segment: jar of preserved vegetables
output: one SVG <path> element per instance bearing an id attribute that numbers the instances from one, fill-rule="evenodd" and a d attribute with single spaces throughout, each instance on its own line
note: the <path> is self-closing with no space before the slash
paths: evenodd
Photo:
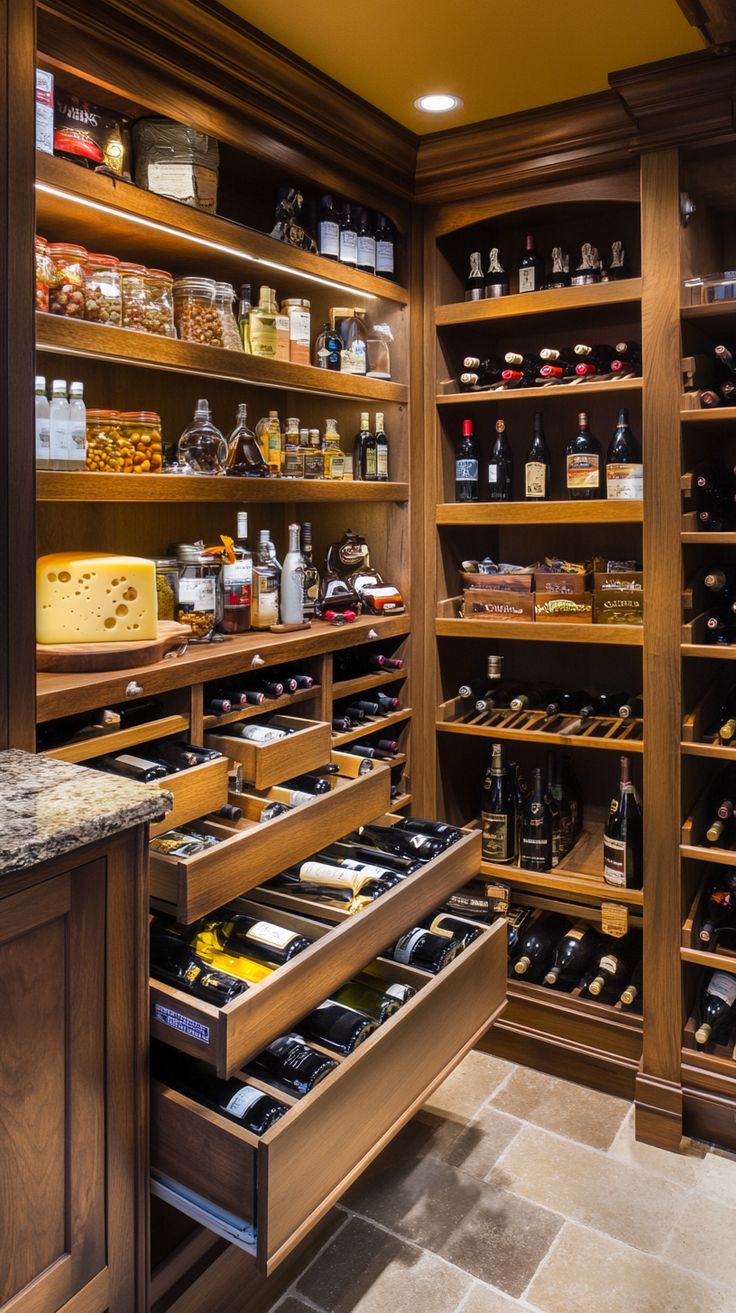
<path id="1" fill-rule="evenodd" d="M 160 416 L 153 412 L 140 411 L 123 413 L 119 417 L 125 459 L 124 472 L 140 474 L 161 472 L 163 460 Z"/>
<path id="2" fill-rule="evenodd" d="M 173 287 L 175 323 L 179 338 L 186 341 L 219 347 L 223 347 L 223 334 L 220 316 L 216 303 L 216 284 L 214 280 L 197 277 L 183 277 L 175 280 Z"/>
<path id="3" fill-rule="evenodd" d="M 145 331 L 146 305 L 146 271 L 145 266 L 128 262 L 121 262 L 119 266 L 122 294 L 122 327 L 138 331 Z"/>
<path id="4" fill-rule="evenodd" d="M 157 606 L 157 613 L 159 621 L 175 621 L 178 603 L 179 566 L 175 557 L 167 557 L 155 559 Z"/>
<path id="5" fill-rule="evenodd" d="M 173 275 L 165 271 L 156 269 L 147 269 L 145 281 L 145 328 L 147 332 L 171 338 L 176 338 L 176 330 L 174 320 Z"/>
<path id="6" fill-rule="evenodd" d="M 86 417 L 86 469 L 90 471 L 120 473 L 124 472 L 125 460 L 124 441 L 121 429 L 119 413 L 114 410 L 88 409 Z"/>
<path id="7" fill-rule="evenodd" d="M 53 271 L 49 295 L 49 309 L 50 313 L 84 319 L 85 290 L 85 267 L 88 256 L 86 249 L 80 246 L 64 243 L 50 243 L 47 250 L 53 266 Z"/>
<path id="8" fill-rule="evenodd" d="M 222 328 L 223 346 L 227 349 L 242 352 L 244 348 L 233 307 L 236 300 L 234 286 L 226 282 L 216 282 L 216 304 Z"/>
<path id="9" fill-rule="evenodd" d="M 222 621 L 223 607 L 221 584 L 221 562 L 203 554 L 203 543 L 177 544 L 174 549 L 179 567 L 178 600 L 176 614 L 177 621 L 190 627 L 192 635 L 190 642 L 208 642 L 215 628 Z"/>
<path id="10" fill-rule="evenodd" d="M 103 254 L 89 253 L 85 270 L 85 318 L 90 321 L 120 327 L 122 319 L 122 304 L 121 281 L 119 269 L 120 262 L 116 257 Z"/>
<path id="11" fill-rule="evenodd" d="M 35 310 L 47 312 L 49 308 L 49 290 L 54 277 L 55 269 L 49 254 L 47 240 L 37 235 L 35 239 Z"/>

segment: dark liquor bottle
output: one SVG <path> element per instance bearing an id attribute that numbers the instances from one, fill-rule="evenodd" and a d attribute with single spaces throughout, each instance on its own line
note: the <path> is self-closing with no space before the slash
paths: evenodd
<path id="1" fill-rule="evenodd" d="M 502 864 L 514 862 L 517 856 L 516 839 L 517 834 L 516 791 L 505 766 L 502 745 L 496 742 L 492 747 L 492 759 L 484 780 L 481 805 L 482 843 L 482 856 L 485 861 Z"/>
<path id="2" fill-rule="evenodd" d="M 481 262 L 481 252 L 470 253 L 470 271 L 465 284 L 465 301 L 472 301 L 484 299 L 485 289 L 485 277 L 483 273 Z"/>
<path id="3" fill-rule="evenodd" d="M 310 522 L 304 522 L 301 527 L 301 552 L 304 559 L 303 590 L 304 594 L 303 607 L 305 619 L 315 617 L 321 584 L 319 571 L 314 562 L 313 549 L 312 526 Z"/>
<path id="4" fill-rule="evenodd" d="M 520 939 L 519 950 L 513 969 L 515 974 L 533 982 L 541 980 L 551 962 L 555 948 L 569 926 L 568 918 L 556 913 L 544 913 L 535 919 Z"/>
<path id="5" fill-rule="evenodd" d="M 521 817 L 519 847 L 519 864 L 524 869 L 535 871 L 548 871 L 556 865 L 557 855 L 555 849 L 554 818 L 550 803 L 542 782 L 542 771 L 536 767 L 532 774 L 532 787 L 524 803 Z"/>
<path id="6" fill-rule="evenodd" d="M 376 439 L 369 426 L 369 416 L 367 412 L 362 412 L 360 419 L 360 428 L 354 440 L 354 479 L 366 481 L 377 481 L 377 454 Z"/>
<path id="7" fill-rule="evenodd" d="M 736 924 L 736 890 L 726 885 L 718 885 L 711 889 L 705 900 L 702 912 L 703 918 L 699 933 L 700 941 L 707 944 L 711 943 L 717 936 L 719 930 L 723 928 L 733 928 Z"/>
<path id="8" fill-rule="evenodd" d="M 545 439 L 542 413 L 534 414 L 532 442 L 527 453 L 524 470 L 524 498 L 528 501 L 549 501 L 551 480 L 551 464 L 549 451 Z"/>
<path id="9" fill-rule="evenodd" d="M 386 954 L 396 962 L 423 970 L 432 974 L 436 974 L 452 962 L 463 947 L 459 939 L 442 934 L 434 933 L 422 927 L 415 927 L 404 934 Z"/>
<path id="10" fill-rule="evenodd" d="M 358 211 L 357 244 L 357 268 L 364 272 L 374 275 L 376 271 L 376 242 L 375 235 L 366 210 L 361 207 Z"/>
<path id="11" fill-rule="evenodd" d="M 614 348 L 605 344 L 590 346 L 586 344 L 577 344 L 574 348 L 574 352 L 578 359 L 578 363 L 576 367 L 576 375 L 584 377 L 607 374 L 611 373 L 611 363 L 616 357 L 616 352 Z"/>
<path id="12" fill-rule="evenodd" d="M 590 430 L 588 414 L 580 411 L 578 418 L 578 432 L 568 443 L 566 449 L 566 479 L 568 498 L 575 500 L 588 500 L 601 498 L 603 491 L 602 457 L 600 444 Z"/>
<path id="13" fill-rule="evenodd" d="M 488 270 L 486 276 L 484 293 L 486 298 L 493 298 L 509 294 L 508 278 L 500 263 L 498 248 L 492 248 L 490 252 Z"/>
<path id="14" fill-rule="evenodd" d="M 631 430 L 628 409 L 622 406 L 619 410 L 616 430 L 609 446 L 606 458 L 606 495 L 608 499 L 641 499 L 643 495 L 643 469 L 639 445 Z"/>
<path id="15" fill-rule="evenodd" d="M 527 235 L 525 241 L 525 250 L 520 260 L 519 267 L 519 293 L 541 290 L 544 284 L 544 259 L 537 251 L 534 244 L 534 239 L 532 235 Z"/>
<path id="16" fill-rule="evenodd" d="M 389 481 L 389 444 L 384 425 L 384 413 L 378 412 L 375 417 L 376 470 L 376 481 Z"/>
<path id="17" fill-rule="evenodd" d="M 640 889 L 643 883 L 643 834 L 641 805 L 630 775 L 630 764 L 628 756 L 621 756 L 620 761 L 620 779 L 618 792 L 612 799 L 604 830 L 604 858 L 603 877 L 607 884 L 625 888 Z"/>
<path id="18" fill-rule="evenodd" d="M 299 1022 L 300 1031 L 307 1040 L 312 1040 L 343 1055 L 348 1055 L 369 1038 L 377 1028 L 376 1020 L 359 1010 L 331 998 L 320 1005 Z"/>
<path id="19" fill-rule="evenodd" d="M 588 991 L 592 996 L 597 998 L 603 995 L 613 993 L 619 994 L 630 979 L 632 967 L 629 955 L 624 951 L 617 953 L 608 948 L 599 958 L 594 968 L 595 974 L 587 987 Z"/>
<path id="20" fill-rule="evenodd" d="M 462 423 L 462 435 L 455 448 L 455 501 L 460 502 L 477 502 L 479 498 L 479 463 L 478 444 L 473 435 L 472 421 L 466 418 Z"/>
<path id="21" fill-rule="evenodd" d="M 365 978 L 359 981 L 353 981 L 339 988 L 334 995 L 334 1001 L 350 1008 L 356 1009 L 370 1017 L 380 1025 L 388 1020 L 399 1011 L 401 1007 L 413 997 L 416 991 L 410 986 L 396 982 L 383 986 L 379 979 L 370 982 Z"/>
<path id="22" fill-rule="evenodd" d="M 254 1135 L 260 1136 L 289 1111 L 287 1106 L 261 1090 L 235 1077 L 226 1080 L 220 1079 L 190 1063 L 161 1062 L 156 1064 L 155 1074 L 179 1092 L 244 1127 Z"/>
<path id="23" fill-rule="evenodd" d="M 299 1034 L 290 1034 L 277 1038 L 252 1061 L 253 1070 L 278 1086 L 300 1097 L 305 1095 L 332 1072 L 338 1065 L 335 1060 L 310 1047 Z"/>
<path id="24" fill-rule="evenodd" d="M 642 962 L 639 961 L 631 974 L 629 982 L 623 990 L 620 996 L 620 1001 L 622 1006 L 629 1007 L 633 1005 L 637 999 L 641 999 L 642 992 L 643 970 Z"/>
<path id="25" fill-rule="evenodd" d="M 395 277 L 395 239 L 393 227 L 384 215 L 377 213 L 375 230 L 376 248 L 376 274 L 392 279 Z"/>
<path id="26" fill-rule="evenodd" d="M 346 202 L 340 223 L 339 248 L 339 261 L 353 267 L 357 267 L 357 228 L 350 203 Z"/>
<path id="27" fill-rule="evenodd" d="M 497 420 L 496 425 L 496 436 L 491 451 L 487 468 L 487 500 L 491 502 L 510 501 L 512 496 L 513 472 L 513 458 L 510 446 L 506 437 L 504 420 Z"/>
<path id="28" fill-rule="evenodd" d="M 236 978 L 223 971 L 213 968 L 193 951 L 184 934 L 176 925 L 162 918 L 155 918 L 151 925 L 150 934 L 150 951 L 151 973 L 154 978 L 212 1004 L 217 1007 L 221 1007 L 243 994 L 248 987 L 245 981 Z"/>
<path id="29" fill-rule="evenodd" d="M 699 1025 L 695 1032 L 695 1039 L 698 1046 L 703 1047 L 711 1040 L 715 1042 L 721 1037 L 725 1038 L 729 1025 L 733 1019 L 736 1002 L 736 976 L 720 971 L 715 971 L 705 982 L 701 995 L 699 1007 Z"/>
<path id="30" fill-rule="evenodd" d="M 335 210 L 334 203 L 332 195 L 326 194 L 321 197 L 320 217 L 318 223 L 318 245 L 320 255 L 336 260 L 340 259 L 340 227 L 339 216 Z"/>
<path id="31" fill-rule="evenodd" d="M 241 633 L 249 631 L 251 627 L 251 614 L 253 567 L 253 557 L 248 540 L 248 512 L 238 511 L 237 516 L 236 538 L 231 549 L 232 560 L 223 562 L 221 573 L 223 597 L 223 616 L 220 627 L 224 633 Z"/>
<path id="32" fill-rule="evenodd" d="M 577 983 L 585 971 L 598 948 L 599 936 L 591 926 L 584 922 L 577 922 L 564 935 L 557 944 L 553 953 L 551 966 L 544 976 L 544 984 L 554 986 L 560 983 Z"/>

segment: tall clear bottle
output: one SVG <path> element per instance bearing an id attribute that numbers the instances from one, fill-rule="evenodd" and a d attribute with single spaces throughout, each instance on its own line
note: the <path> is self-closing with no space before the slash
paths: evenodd
<path id="1" fill-rule="evenodd" d="M 240 510 L 237 514 L 237 536 L 232 548 L 236 559 L 232 562 L 223 562 L 221 576 L 223 591 L 223 618 L 221 624 L 222 631 L 226 633 L 240 633 L 249 631 L 251 627 L 251 618 L 253 571 L 253 558 L 248 541 L 248 513 Z"/>
<path id="2" fill-rule="evenodd" d="M 70 462 L 69 469 L 84 469 L 86 465 L 86 406 L 84 402 L 84 386 L 82 382 L 77 381 L 70 383 L 70 395 L 69 442 Z"/>
<path id="3" fill-rule="evenodd" d="M 250 317 L 252 306 L 251 284 L 243 284 L 240 288 L 240 293 L 238 309 L 238 326 L 244 351 L 250 353 L 251 349 L 250 342 Z"/>
<path id="4" fill-rule="evenodd" d="M 261 286 L 259 294 L 259 303 L 251 309 L 249 317 L 249 330 L 250 352 L 255 356 L 272 359 L 276 359 L 277 351 L 277 340 L 276 311 L 271 287 Z"/>
<path id="5" fill-rule="evenodd" d="M 289 546 L 284 561 L 281 574 L 280 605 L 281 624 L 301 624 L 304 620 L 304 583 L 305 563 L 300 548 L 300 524 L 294 523 L 289 525 Z"/>
<path id="6" fill-rule="evenodd" d="M 50 469 L 50 405 L 46 393 L 46 379 L 42 376 L 35 376 L 35 448 L 36 468 L 41 469 Z"/>
<path id="7" fill-rule="evenodd" d="M 275 561 L 275 552 L 272 558 L 269 530 L 260 530 L 257 556 L 253 568 L 253 584 L 251 618 L 252 628 L 262 630 L 268 629 L 278 622 L 279 610 L 279 581 L 280 571 Z"/>
<path id="8" fill-rule="evenodd" d="M 70 461 L 70 411 L 66 381 L 57 379 L 52 382 L 52 396 L 49 411 L 50 468 L 60 470 L 72 468 Z"/>

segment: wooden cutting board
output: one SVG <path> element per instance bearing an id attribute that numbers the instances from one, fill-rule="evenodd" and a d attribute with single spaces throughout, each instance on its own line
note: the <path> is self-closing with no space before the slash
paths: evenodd
<path id="1" fill-rule="evenodd" d="M 46 645 L 36 644 L 37 669 L 44 672 L 67 673 L 95 673 L 147 666 L 161 661 L 167 654 L 186 644 L 192 633 L 188 626 L 172 621 L 158 621 L 158 637 L 154 640 L 122 642 Z"/>

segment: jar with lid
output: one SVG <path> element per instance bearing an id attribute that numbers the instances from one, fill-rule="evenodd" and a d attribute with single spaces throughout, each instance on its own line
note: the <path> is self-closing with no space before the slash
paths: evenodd
<path id="1" fill-rule="evenodd" d="M 154 412 L 121 412 L 119 418 L 125 456 L 124 472 L 137 474 L 160 473 L 162 468 L 162 450 L 161 423 L 159 415 Z"/>
<path id="2" fill-rule="evenodd" d="M 156 558 L 155 563 L 157 606 L 158 621 L 175 621 L 178 605 L 179 563 L 175 557 Z"/>
<path id="3" fill-rule="evenodd" d="M 86 415 L 86 469 L 90 471 L 120 473 L 124 472 L 125 461 L 124 440 L 121 427 L 119 411 L 104 409 L 88 409 Z"/>
<path id="4" fill-rule="evenodd" d="M 127 262 L 121 262 L 119 268 L 122 296 L 122 327 L 137 331 L 145 331 L 146 301 L 146 269 L 143 265 Z"/>
<path id="5" fill-rule="evenodd" d="M 177 621 L 190 627 L 192 633 L 191 642 L 208 642 L 216 626 L 221 623 L 223 615 L 221 580 L 221 562 L 213 557 L 203 555 L 204 544 L 199 542 L 192 544 L 177 544 L 168 551 L 175 553 L 179 568 L 178 595 L 176 614 Z"/>
<path id="6" fill-rule="evenodd" d="M 216 303 L 216 284 L 214 280 L 197 277 L 184 277 L 175 279 L 173 287 L 175 323 L 179 338 L 185 341 L 219 347 L 223 347 L 223 335 L 219 312 Z"/>
<path id="7" fill-rule="evenodd" d="M 310 365 L 311 329 L 310 301 L 304 299 L 294 298 L 288 298 L 282 302 L 282 313 L 288 315 L 289 325 L 289 358 L 291 362 L 306 365 Z"/>
<path id="8" fill-rule="evenodd" d="M 200 399 L 196 405 L 192 423 L 184 430 L 179 440 L 177 455 L 179 462 L 186 466 L 196 474 L 215 475 L 223 471 L 227 463 L 228 447 L 223 435 L 212 422 L 210 406 L 206 399 Z"/>
<path id="9" fill-rule="evenodd" d="M 35 239 L 35 310 L 47 312 L 49 308 L 49 290 L 55 274 L 55 268 L 50 256 L 46 239 L 37 235 Z"/>
<path id="10" fill-rule="evenodd" d="M 226 349 L 243 352 L 244 348 L 233 307 L 236 300 L 234 286 L 226 282 L 217 282 L 215 301 L 220 321 L 222 332 L 223 345 Z"/>
<path id="11" fill-rule="evenodd" d="M 176 338 L 176 330 L 174 320 L 173 275 L 165 271 L 157 269 L 147 269 L 145 279 L 145 331 L 170 338 Z"/>
<path id="12" fill-rule="evenodd" d="M 120 261 L 114 256 L 89 252 L 85 269 L 85 318 L 90 321 L 120 327 L 122 320 L 122 302 L 121 281 L 119 269 Z"/>
<path id="13" fill-rule="evenodd" d="M 49 309 L 50 313 L 83 319 L 85 296 L 84 290 L 87 250 L 80 246 L 63 243 L 51 243 L 48 247 L 48 253 L 52 262 L 53 270 L 49 296 Z"/>

